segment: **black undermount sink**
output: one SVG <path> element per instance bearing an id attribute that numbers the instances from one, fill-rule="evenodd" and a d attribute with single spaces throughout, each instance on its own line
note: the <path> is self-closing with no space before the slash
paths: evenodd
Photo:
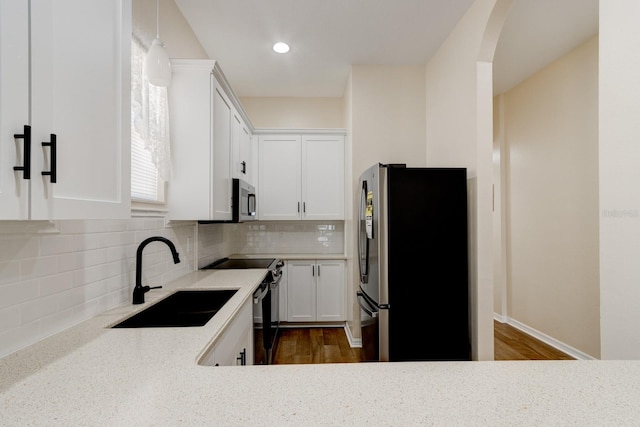
<path id="1" fill-rule="evenodd" d="M 146 328 L 169 327 L 192 327 L 205 325 L 237 291 L 237 289 L 229 290 L 188 290 L 178 291 L 129 318 L 113 326 L 112 328 Z"/>

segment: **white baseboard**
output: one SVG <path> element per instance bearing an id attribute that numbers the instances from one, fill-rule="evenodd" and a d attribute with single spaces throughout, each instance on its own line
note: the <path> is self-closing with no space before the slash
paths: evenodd
<path id="1" fill-rule="evenodd" d="M 360 338 L 354 338 L 348 325 L 345 322 L 344 329 L 349 343 L 352 348 L 362 348 L 362 339 Z"/>
<path id="2" fill-rule="evenodd" d="M 508 323 L 508 318 L 507 316 L 496 313 L 494 313 L 494 319 L 501 323 Z"/>
<path id="3" fill-rule="evenodd" d="M 494 313 L 494 319 L 502 323 L 506 323 L 523 332 L 537 339 L 578 360 L 597 360 L 597 359 L 548 335 L 524 324 L 512 318 Z"/>

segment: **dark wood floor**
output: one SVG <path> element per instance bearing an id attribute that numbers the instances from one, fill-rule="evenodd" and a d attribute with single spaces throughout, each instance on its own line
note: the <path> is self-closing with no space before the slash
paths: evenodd
<path id="1" fill-rule="evenodd" d="M 343 328 L 281 328 L 281 333 L 274 357 L 274 364 L 306 364 L 329 363 L 345 363 L 360 362 L 359 349 L 351 348 Z"/>
<path id="2" fill-rule="evenodd" d="M 360 360 L 359 349 L 350 347 L 343 328 L 282 328 L 280 337 L 274 358 L 274 364 L 306 364 L 329 363 L 354 363 Z M 568 360 L 572 358 L 552 347 L 528 335 L 509 325 L 494 321 L 495 349 L 495 360 Z"/>
<path id="3" fill-rule="evenodd" d="M 572 360 L 575 359 L 549 345 L 505 323 L 494 321 L 494 360 Z"/>

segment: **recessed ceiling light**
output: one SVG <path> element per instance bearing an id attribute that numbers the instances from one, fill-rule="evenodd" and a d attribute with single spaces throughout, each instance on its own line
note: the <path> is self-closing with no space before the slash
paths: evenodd
<path id="1" fill-rule="evenodd" d="M 278 53 L 285 53 L 289 52 L 290 48 L 288 44 L 282 42 L 278 42 L 273 45 L 273 50 Z"/>

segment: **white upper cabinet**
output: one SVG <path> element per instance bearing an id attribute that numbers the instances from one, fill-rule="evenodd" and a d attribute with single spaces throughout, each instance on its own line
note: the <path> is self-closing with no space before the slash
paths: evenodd
<path id="1" fill-rule="evenodd" d="M 344 158 L 344 137 L 327 135 L 308 135 L 302 137 L 302 200 L 303 204 L 302 219 L 311 220 L 344 220 L 345 163 Z"/>
<path id="2" fill-rule="evenodd" d="M 232 219 L 231 195 L 232 189 L 232 179 L 240 174 L 240 162 L 241 144 L 248 132 L 250 138 L 251 129 L 240 112 L 241 108 L 216 61 L 210 60 L 172 60 L 173 77 L 169 92 L 172 156 L 172 179 L 168 186 L 168 198 L 169 218 L 175 220 L 194 220 L 227 221 Z"/>
<path id="3" fill-rule="evenodd" d="M 2 106 L 0 112 L 2 127 L 2 148 L 0 152 L 0 188 L 3 205 L 0 214 L 2 219 L 97 219 L 128 218 L 130 214 L 130 70 L 131 0 L 110 1 L 90 0 L 31 0 L 29 11 L 25 14 L 23 2 L 2 0 L 0 38 L 2 44 L 1 57 Z M 24 188 L 23 171 L 13 171 L 15 165 L 24 166 L 24 138 L 13 136 L 23 134 L 24 125 L 31 126 L 30 194 Z M 3 202 L 17 197 L 19 201 L 10 202 L 14 207 L 5 207 Z M 26 197 L 31 206 L 28 214 L 23 206 Z M 25 103 L 29 106 L 28 114 L 24 117 Z M 25 70 L 25 61 L 31 64 Z"/>
<path id="4" fill-rule="evenodd" d="M 258 216 L 262 220 L 344 220 L 345 169 L 344 164 L 344 135 L 291 135 L 261 135 L 258 142 L 259 162 L 259 205 Z"/>
<path id="5" fill-rule="evenodd" d="M 259 155 L 259 165 L 258 216 L 260 220 L 297 220 L 301 218 L 301 137 L 297 135 L 265 135 L 259 137 L 258 149 Z"/>
<path id="6" fill-rule="evenodd" d="M 232 169 L 233 177 L 247 182 L 255 186 L 255 172 L 256 167 L 253 155 L 253 144 L 252 133 L 240 114 L 234 110 L 234 114 L 232 122 L 233 130 L 232 144 L 233 156 L 233 165 Z"/>
<path id="7" fill-rule="evenodd" d="M 29 59 L 28 55 L 29 25 L 29 6 L 27 1 L 0 0 L 0 197 L 0 219 L 9 219 L 20 220 L 29 218 L 28 206 L 31 156 L 29 154 L 30 143 L 29 132 Z"/>

